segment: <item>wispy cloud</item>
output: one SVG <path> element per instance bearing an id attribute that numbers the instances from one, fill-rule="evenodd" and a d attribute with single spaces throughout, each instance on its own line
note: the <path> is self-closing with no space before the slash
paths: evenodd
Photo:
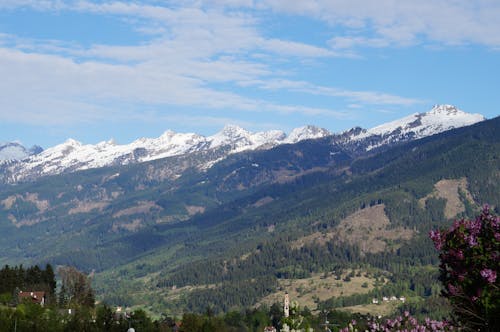
<path id="1" fill-rule="evenodd" d="M 416 99 L 375 91 L 355 91 L 290 79 L 294 74 L 293 69 L 280 67 L 280 62 L 310 59 L 322 60 L 353 56 L 349 49 L 361 46 L 381 47 L 414 40 L 419 33 L 428 33 L 429 38 L 446 40 L 447 36 L 440 36 L 438 25 L 433 24 L 434 20 L 405 23 L 414 6 L 394 4 L 395 9 L 385 11 L 367 2 L 325 1 L 215 1 L 210 4 L 196 1 L 181 1 L 170 7 L 135 2 L 49 1 L 5 0 L 0 3 L 2 9 L 30 8 L 42 12 L 70 12 L 117 17 L 130 23 L 131 28 L 146 35 L 140 44 L 122 45 L 98 43 L 85 46 L 69 41 L 28 39 L 6 34 L 0 35 L 0 74 L 10 80 L 0 80 L 0 119 L 10 121 L 57 123 L 94 121 L 111 117 L 132 118 L 137 115 L 130 109 L 120 109 L 119 105 L 158 105 L 165 109 L 163 116 L 180 119 L 168 113 L 169 106 L 202 108 L 208 113 L 207 117 L 216 118 L 209 113 L 215 110 L 228 110 L 242 112 L 265 112 L 273 114 L 297 114 L 328 117 L 339 119 L 349 117 L 347 113 L 328 108 L 266 100 L 239 91 L 244 87 L 326 96 L 349 104 L 410 106 L 422 102 Z M 333 36 L 321 45 L 263 35 L 259 14 L 268 10 L 314 17 L 334 25 L 340 25 L 361 31 L 372 29 L 375 37 L 357 36 Z M 432 7 L 427 1 L 417 13 L 424 14 Z M 460 11 L 457 16 L 466 15 Z"/>
<path id="2" fill-rule="evenodd" d="M 68 2 L 49 2 L 25 1 L 21 2 L 3 2 L 3 7 L 28 6 L 41 11 L 73 11 L 140 18 L 148 21 L 138 23 L 143 29 L 148 23 L 151 27 L 162 28 L 158 32 L 163 34 L 139 45 L 111 45 L 99 44 L 85 47 L 54 40 L 29 40 L 10 35 L 1 35 L 3 47 L 0 51 L 0 64 L 2 76 L 12 78 L 0 82 L 3 106 L 0 115 L 4 120 L 35 121 L 52 122 L 81 121 L 110 116 L 112 102 L 144 104 L 191 106 L 213 109 L 234 109 L 246 111 L 256 111 L 298 113 L 312 115 L 342 116 L 339 112 L 300 105 L 280 105 L 275 103 L 243 96 L 229 90 L 212 87 L 213 83 L 264 80 L 280 74 L 268 63 L 247 60 L 246 54 L 255 51 L 274 54 L 280 56 L 315 57 L 334 57 L 336 53 L 328 49 L 293 41 L 263 38 L 255 27 L 255 19 L 247 14 L 204 9 L 196 6 L 171 8 L 123 2 L 95 3 L 86 1 Z M 128 115 L 121 111 L 118 116 L 123 117 Z"/>
<path id="3" fill-rule="evenodd" d="M 390 94 L 372 91 L 355 91 L 324 86 L 316 85 L 303 81 L 296 81 L 281 79 L 277 80 L 262 80 L 242 82 L 240 84 L 251 86 L 249 85 L 257 86 L 262 89 L 275 90 L 284 90 L 305 93 L 315 95 L 319 95 L 344 98 L 352 102 L 376 105 L 393 105 L 408 106 L 422 103 L 425 101 L 413 98 L 408 98 Z"/>
<path id="4" fill-rule="evenodd" d="M 488 0 L 471 1 L 467 0 L 449 0 L 437 1 L 433 0 L 407 1 L 381 0 L 377 1 L 365 0 L 320 0 L 298 1 L 276 0 L 255 1 L 259 9 L 271 9 L 277 12 L 313 17 L 321 20 L 333 26 L 342 26 L 348 30 L 348 34 L 332 36 L 333 45 L 342 48 L 351 46 L 380 47 L 389 45 L 404 46 L 426 43 L 436 43 L 448 45 L 467 44 L 478 44 L 496 48 L 500 45 L 500 19 L 500 2 Z"/>

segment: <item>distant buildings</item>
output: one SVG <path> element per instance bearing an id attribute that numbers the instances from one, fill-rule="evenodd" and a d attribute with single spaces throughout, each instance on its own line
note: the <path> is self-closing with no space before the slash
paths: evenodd
<path id="1" fill-rule="evenodd" d="M 26 301 L 44 306 L 46 302 L 46 293 L 43 291 L 19 291 L 18 296 L 19 302 L 21 302 Z"/>
<path id="2" fill-rule="evenodd" d="M 394 301 L 398 301 L 398 300 L 404 303 L 405 303 L 406 299 L 404 296 L 400 296 L 399 298 L 393 295 L 394 296 L 386 297 L 387 296 L 382 297 L 382 301 L 385 302 Z M 379 304 L 379 300 L 377 298 L 373 298 L 372 301 L 373 304 Z"/>

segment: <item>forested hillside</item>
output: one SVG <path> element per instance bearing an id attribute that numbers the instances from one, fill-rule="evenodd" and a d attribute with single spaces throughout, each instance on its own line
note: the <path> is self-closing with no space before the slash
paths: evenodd
<path id="1" fill-rule="evenodd" d="M 211 306 L 216 312 L 251 306 L 280 289 L 280 281 L 296 278 L 309 278 L 317 273 L 344 278 L 355 270 L 373 279 L 363 292 L 315 302 L 317 308 L 348 306 L 365 303 L 374 296 L 404 295 L 413 298 L 420 308 L 423 301 L 433 302 L 440 289 L 437 280 L 437 255 L 427 235 L 430 228 L 449 224 L 455 217 L 474 216 L 483 203 L 489 203 L 497 212 L 500 205 L 500 117 L 468 127 L 454 130 L 412 142 L 362 153 L 358 148 L 341 145 L 333 138 L 306 141 L 291 145 L 282 145 L 270 150 L 247 152 L 233 155 L 203 172 L 192 169 L 175 178 L 164 176 L 169 171 L 167 159 L 117 168 L 104 168 L 45 178 L 37 182 L 5 187 L 0 192 L 0 231 L 13 235 L 1 240 L 2 262 L 17 261 L 74 265 L 86 271 L 96 270 L 96 285 L 99 296 L 110 304 L 131 305 L 148 305 L 151 310 L 181 313 L 184 308 L 200 312 Z"/>
<path id="2" fill-rule="evenodd" d="M 437 256 L 427 235 L 433 227 L 447 225 L 455 218 L 475 215 L 483 202 L 499 209 L 499 118 L 475 126 L 414 142 L 355 161 L 342 171 L 335 167 L 301 176 L 288 183 L 271 185 L 200 215 L 181 225 L 156 226 L 154 234 L 163 234 L 169 244 L 160 246 L 148 255 L 112 272 L 106 272 L 101 275 L 104 279 L 120 277 L 124 280 L 136 280 L 123 283 L 137 292 L 128 303 L 144 302 L 144 296 L 156 297 L 157 307 L 180 306 L 201 312 L 209 304 L 216 310 L 228 310 L 257 303 L 258 299 L 277 290 L 278 280 L 292 278 L 308 278 L 314 273 L 339 273 L 349 267 L 360 267 L 367 270 L 376 269 L 390 281 L 363 295 L 332 299 L 323 303 L 317 303 L 318 307 L 351 305 L 369 302 L 372 297 L 402 294 L 443 307 L 436 297 L 440 291 L 436 270 Z M 371 237 L 384 243 L 384 251 L 364 250 L 360 245 L 372 235 L 350 243 L 338 228 L 355 213 L 381 205 L 390 223 Z M 113 297 L 109 300 L 128 301 L 122 297 Z M 405 229 L 409 237 L 397 237 Z M 175 288 L 185 288 L 180 296 Z M 460 203 L 452 210 L 450 202 Z M 453 216 L 446 215 L 448 211 L 456 211 Z M 297 247 L 297 241 L 305 243 Z"/>

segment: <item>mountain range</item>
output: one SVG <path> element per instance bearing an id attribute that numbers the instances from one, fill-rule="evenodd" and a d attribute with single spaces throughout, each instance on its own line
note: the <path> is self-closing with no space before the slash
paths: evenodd
<path id="1" fill-rule="evenodd" d="M 95 271 L 95 285 L 102 299 L 117 305 L 149 305 L 158 313 L 166 309 L 204 311 L 207 305 L 225 311 L 254 305 L 279 288 L 278 282 L 359 266 L 391 276 L 399 292 L 418 297 L 428 297 L 437 280 L 421 280 L 422 276 L 433 276 L 424 270 L 436 263 L 437 257 L 426 235 L 430 228 L 445 226 L 454 218 L 474 216 L 481 204 L 489 202 L 494 210 L 500 206 L 500 130 L 500 118 L 488 120 L 477 114 L 468 114 L 448 105 L 440 105 L 428 112 L 416 114 L 369 130 L 354 128 L 335 135 L 314 127 L 305 127 L 287 136 L 280 132 L 254 133 L 229 125 L 221 133 L 208 137 L 168 132 L 157 139 L 144 139 L 133 148 L 126 146 L 100 166 L 88 151 L 98 155 L 99 145 L 68 143 L 69 149 L 54 147 L 19 161 L 10 161 L 2 166 L 0 189 L 0 233 L 9 235 L 0 240 L 0 263 L 45 263 L 73 265 L 85 271 Z M 117 145 L 101 144 L 102 151 L 118 151 Z"/>
<path id="2" fill-rule="evenodd" d="M 207 137 L 192 133 L 176 133 L 170 130 L 157 138 L 141 138 L 127 145 L 118 145 L 112 140 L 101 142 L 95 145 L 85 144 L 72 139 L 43 151 L 35 149 L 28 150 L 16 142 L 0 146 L 0 160 L 10 160 L 9 164 L 3 167 L 0 178 L 5 182 L 12 183 L 34 179 L 43 176 L 116 165 L 124 165 L 143 162 L 176 156 L 183 156 L 194 153 L 212 154 L 219 157 L 201 161 L 195 166 L 199 169 L 205 169 L 231 154 L 250 150 L 269 149 L 282 144 L 293 144 L 303 140 L 320 138 L 333 135 L 328 130 L 310 125 L 294 129 L 288 136 L 284 132 L 276 130 L 253 133 L 234 125 L 227 125 L 219 133 Z M 435 105 L 429 112 L 419 113 L 370 129 L 354 128 L 343 133 L 344 144 L 352 142 L 362 142 L 366 150 L 389 144 L 416 139 L 435 134 L 451 129 L 469 125 L 484 120 L 481 114 L 468 114 L 451 105 Z"/>

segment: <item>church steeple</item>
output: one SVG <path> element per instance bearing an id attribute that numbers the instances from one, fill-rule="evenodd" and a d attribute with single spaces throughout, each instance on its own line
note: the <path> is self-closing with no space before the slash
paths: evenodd
<path id="1" fill-rule="evenodd" d="M 288 293 L 285 293 L 284 302 L 284 316 L 285 318 L 289 317 L 289 297 Z"/>

